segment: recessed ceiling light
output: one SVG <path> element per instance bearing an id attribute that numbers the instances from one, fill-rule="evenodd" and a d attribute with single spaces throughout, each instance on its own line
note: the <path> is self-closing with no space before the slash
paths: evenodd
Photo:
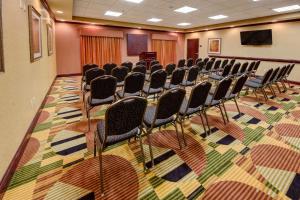
<path id="1" fill-rule="evenodd" d="M 261 1 L 259 0 L 252 0 L 255 2 Z"/>
<path id="2" fill-rule="evenodd" d="M 300 5 L 292 5 L 290 6 L 282 7 L 273 9 L 274 11 L 279 12 L 284 12 L 294 10 L 300 9 Z"/>
<path id="3" fill-rule="evenodd" d="M 186 13 L 184 14 L 189 13 L 197 10 L 198 9 L 194 8 L 188 6 L 184 6 L 184 7 L 179 8 L 173 11 L 183 13 Z"/>
<path id="4" fill-rule="evenodd" d="M 191 23 L 187 23 L 186 22 L 177 24 L 179 26 L 187 26 L 191 25 Z"/>
<path id="5" fill-rule="evenodd" d="M 218 15 L 209 17 L 211 19 L 217 20 L 221 19 L 228 18 L 228 16 L 222 15 Z"/>
<path id="6" fill-rule="evenodd" d="M 124 1 L 135 3 L 140 3 L 144 0 L 126 0 Z"/>
<path id="7" fill-rule="evenodd" d="M 65 13 L 64 12 L 60 10 L 57 10 L 56 13 L 61 14 Z"/>
<path id="8" fill-rule="evenodd" d="M 122 15 L 124 13 L 112 11 L 106 11 L 105 15 L 109 16 L 118 17 Z"/>
<path id="9" fill-rule="evenodd" d="M 151 18 L 146 21 L 153 22 L 158 22 L 162 21 L 162 19 L 156 18 Z"/>

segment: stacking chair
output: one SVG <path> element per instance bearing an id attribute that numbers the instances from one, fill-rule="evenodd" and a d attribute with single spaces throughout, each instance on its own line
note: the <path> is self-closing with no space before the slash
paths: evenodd
<path id="1" fill-rule="evenodd" d="M 236 61 L 235 59 L 232 59 L 230 62 L 230 63 L 233 67 Z"/>
<path id="2" fill-rule="evenodd" d="M 256 62 L 254 61 L 252 62 L 251 62 L 249 66 L 246 71 L 246 72 L 249 77 L 252 76 L 252 72 Z"/>
<path id="3" fill-rule="evenodd" d="M 224 102 L 231 100 L 233 100 L 234 101 L 236 106 L 239 113 L 240 115 L 241 113 L 237 102 L 237 98 L 238 98 L 240 93 L 244 86 L 248 78 L 249 77 L 245 74 L 244 74 L 240 76 L 239 76 L 236 81 L 231 90 L 232 91 L 228 91 L 224 99 L 226 101 Z"/>
<path id="4" fill-rule="evenodd" d="M 214 72 L 218 72 L 221 65 L 222 60 L 221 62 L 221 60 L 216 60 L 218 61 L 215 61 L 214 65 L 211 71 Z"/>
<path id="5" fill-rule="evenodd" d="M 146 66 L 142 65 L 138 65 L 132 69 L 132 72 L 139 72 L 145 74 L 146 74 L 147 71 Z"/>
<path id="6" fill-rule="evenodd" d="M 90 112 L 94 107 L 107 104 L 110 104 L 116 100 L 115 95 L 117 83 L 117 79 L 114 77 L 110 75 L 106 75 L 97 78 L 92 81 L 91 82 L 91 91 L 90 95 L 87 100 L 86 111 L 87 116 L 88 120 L 88 129 L 90 132 L 90 123 L 91 125 L 90 118 Z"/>
<path id="7" fill-rule="evenodd" d="M 153 154 L 152 151 L 151 138 L 152 130 L 155 128 L 159 128 L 165 125 L 170 124 L 174 125 L 177 135 L 178 142 L 181 150 L 183 148 L 182 147 L 177 126 L 177 123 L 181 121 L 178 120 L 178 114 L 184 98 L 186 93 L 185 90 L 179 88 L 175 88 L 170 90 L 162 95 L 158 100 L 158 101 L 157 105 L 153 106 L 148 106 L 146 110 L 143 122 L 144 126 L 146 129 L 146 136 L 147 136 L 150 148 L 150 154 L 151 158 L 152 166 L 154 166 Z M 185 140 L 184 135 L 182 135 L 184 142 L 185 146 L 186 145 L 186 141 Z"/>
<path id="8" fill-rule="evenodd" d="M 95 64 L 87 64 L 83 66 L 82 72 L 81 87 L 81 91 L 83 88 L 82 89 L 83 85 L 83 84 L 86 80 L 85 74 L 86 72 L 87 71 L 94 68 L 99 68 L 99 66 Z"/>
<path id="9" fill-rule="evenodd" d="M 212 67 L 214 63 L 214 61 L 211 61 L 207 62 L 207 63 L 204 69 L 202 69 L 201 74 L 210 74 L 211 72 Z"/>
<path id="10" fill-rule="evenodd" d="M 226 65 L 221 75 L 219 75 L 215 73 L 214 73 L 209 76 L 209 80 L 210 79 L 217 81 L 221 80 L 227 77 L 227 75 L 228 77 L 231 70 L 232 66 L 233 65 L 227 64 L 229 65 Z"/>
<path id="11" fill-rule="evenodd" d="M 202 61 L 200 61 L 195 65 L 198 66 L 198 69 L 200 73 L 203 69 L 205 65 L 206 64 Z"/>
<path id="12" fill-rule="evenodd" d="M 287 66 L 283 66 L 280 70 L 276 78 L 276 81 L 274 83 L 276 84 L 277 88 L 280 93 L 285 92 L 287 88 L 286 87 L 284 83 L 283 79 L 288 70 L 288 67 Z M 280 82 L 284 88 L 284 91 L 281 91 L 279 84 Z"/>
<path id="13" fill-rule="evenodd" d="M 144 84 L 145 78 L 145 74 L 137 72 L 133 72 L 125 78 L 124 84 L 124 88 L 121 90 L 117 91 L 117 96 L 122 99 L 122 98 L 132 96 L 141 96 Z"/>
<path id="14" fill-rule="evenodd" d="M 150 63 L 150 67 L 154 65 L 160 64 L 158 63 L 160 62 L 156 60 L 152 60 Z"/>
<path id="15" fill-rule="evenodd" d="M 167 68 L 165 69 L 167 73 L 167 77 L 170 78 L 171 78 L 171 76 L 176 67 L 176 64 L 169 64 L 165 67 Z"/>
<path id="16" fill-rule="evenodd" d="M 241 65 L 239 62 L 235 64 L 234 65 L 230 74 L 232 77 L 236 77 L 239 71 Z"/>
<path id="17" fill-rule="evenodd" d="M 248 62 L 247 62 L 243 63 L 243 64 L 240 69 L 240 70 L 237 74 L 237 76 L 241 76 L 241 75 L 245 74 L 248 67 Z"/>
<path id="18" fill-rule="evenodd" d="M 164 70 L 159 70 L 157 71 L 156 71 L 150 75 L 150 82 L 149 84 L 144 86 L 143 91 L 143 92 L 147 98 L 150 95 L 154 95 L 154 97 L 164 91 L 163 90 L 163 89 L 166 82 L 167 74 Z"/>
<path id="19" fill-rule="evenodd" d="M 183 81 L 185 74 L 185 70 L 182 68 L 177 68 L 177 69 L 173 71 L 170 82 L 166 82 L 164 86 L 164 89 L 168 90 L 171 89 L 175 88 L 180 86 L 180 85 Z"/>
<path id="20" fill-rule="evenodd" d="M 199 72 L 198 66 L 194 66 L 190 68 L 188 72 L 188 74 L 186 80 L 182 80 L 184 81 L 180 84 L 184 87 L 191 86 L 192 86 L 196 84 L 198 76 L 198 72 Z"/>
<path id="21" fill-rule="evenodd" d="M 255 65 L 252 71 L 253 76 L 255 76 L 256 73 L 260 65 L 261 61 L 257 61 L 256 60 Z"/>
<path id="22" fill-rule="evenodd" d="M 275 97 L 276 97 L 276 94 L 272 85 L 276 82 L 278 74 L 280 73 L 280 67 L 278 67 L 274 70 L 273 71 L 273 72 L 268 81 L 267 84 L 268 87 Z"/>
<path id="23" fill-rule="evenodd" d="M 223 61 L 221 65 L 221 67 L 223 70 L 228 63 L 230 61 L 227 59 L 223 60 Z"/>
<path id="24" fill-rule="evenodd" d="M 232 82 L 232 79 L 228 77 L 219 82 L 216 87 L 213 94 L 209 94 L 207 97 L 205 104 L 206 109 L 208 109 L 212 107 L 217 107 L 220 109 L 224 124 L 227 124 L 227 122 L 228 121 L 229 121 L 226 109 L 224 105 L 225 97 L 229 89 Z M 224 115 L 222 107 L 224 108 L 225 115 L 227 119 L 227 120 L 226 122 Z M 208 124 L 209 132 L 211 132 L 209 122 Z"/>
<path id="25" fill-rule="evenodd" d="M 178 63 L 177 67 L 180 68 L 186 67 L 185 66 L 185 61 L 187 60 L 183 59 L 180 59 L 178 62 Z"/>
<path id="26" fill-rule="evenodd" d="M 129 61 L 127 62 L 125 62 L 120 65 L 128 68 L 128 72 L 131 72 L 133 67 L 133 63 Z"/>
<path id="27" fill-rule="evenodd" d="M 189 68 L 193 66 L 194 65 L 194 61 L 193 58 L 189 58 L 187 61 L 187 67 Z"/>
<path id="28" fill-rule="evenodd" d="M 163 69 L 163 66 L 159 64 L 156 64 L 150 67 L 150 71 L 148 73 L 150 74 L 146 77 L 146 81 L 149 81 L 149 79 L 151 75 L 152 74 L 157 71 Z"/>
<path id="29" fill-rule="evenodd" d="M 142 60 L 140 62 L 139 60 L 136 64 L 136 66 L 140 65 L 147 66 L 147 65 L 146 61 Z"/>
<path id="30" fill-rule="evenodd" d="M 208 123 L 207 118 L 205 107 L 205 103 L 210 90 L 212 85 L 210 82 L 202 82 L 193 87 L 190 94 L 189 99 L 184 99 L 179 112 L 179 119 L 181 122 L 181 127 L 183 136 L 184 134 L 183 121 L 190 116 L 196 113 L 198 113 L 200 117 L 206 134 L 207 134 L 207 132 L 204 121 L 202 115 L 202 113 L 205 117 L 206 121 L 206 123 Z"/>
<path id="31" fill-rule="evenodd" d="M 211 61 L 215 62 L 216 58 L 214 57 L 210 59 Z"/>
<path id="32" fill-rule="evenodd" d="M 205 64 L 206 65 L 209 60 L 209 58 L 207 56 L 203 61 Z"/>
<path id="33" fill-rule="evenodd" d="M 288 84 L 291 89 L 291 87 L 290 82 L 289 82 L 287 78 L 288 78 L 295 65 L 296 64 L 291 64 L 287 72 L 283 78 Z"/>
<path id="34" fill-rule="evenodd" d="M 119 67 L 117 67 L 112 70 L 112 77 L 113 75 L 116 79 L 117 77 L 117 87 L 121 87 L 124 86 L 124 81 L 128 73 L 128 68 L 123 66 Z"/>
<path id="35" fill-rule="evenodd" d="M 141 135 L 142 133 L 142 124 L 143 118 L 147 105 L 147 100 L 143 98 L 139 97 L 130 97 L 121 100 L 109 106 L 105 113 L 105 120 L 101 120 L 97 125 L 97 131 L 95 131 L 94 148 L 94 158 L 96 155 L 97 148 L 99 153 L 100 177 L 100 187 L 101 195 L 104 196 L 104 175 L 102 153 L 106 148 L 114 144 L 134 138 L 138 138 L 142 154 L 142 159 L 144 167 L 144 170 L 146 170 L 144 153 Z"/>
<path id="36" fill-rule="evenodd" d="M 83 88 L 83 101 L 85 106 L 85 99 L 86 99 L 85 97 L 86 93 L 90 91 L 91 89 L 91 81 L 96 78 L 103 76 L 105 73 L 106 72 L 102 69 L 98 68 L 93 68 L 85 72 L 85 78 L 86 76 L 85 84 Z"/>
<path id="37" fill-rule="evenodd" d="M 111 75 L 113 69 L 117 67 L 117 65 L 113 63 L 108 63 L 104 65 L 103 68 L 105 70 L 105 74 L 107 75 Z"/>
<path id="38" fill-rule="evenodd" d="M 201 59 L 203 58 L 197 58 L 195 62 L 196 65 L 203 60 Z"/>
<path id="39" fill-rule="evenodd" d="M 249 89 L 249 88 L 253 89 L 254 94 L 257 96 L 256 91 L 259 90 L 262 92 L 266 101 L 268 100 L 268 97 L 265 91 L 265 87 L 266 87 L 270 77 L 272 75 L 273 69 L 269 69 L 264 75 L 260 82 L 252 80 L 248 80 L 245 84 L 245 85 L 248 89 L 247 90 L 247 94 Z"/>

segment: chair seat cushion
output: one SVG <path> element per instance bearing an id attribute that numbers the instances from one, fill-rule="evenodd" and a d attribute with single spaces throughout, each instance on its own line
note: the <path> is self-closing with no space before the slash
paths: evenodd
<path id="1" fill-rule="evenodd" d="M 250 81 L 258 83 L 262 84 L 260 83 L 262 83 L 262 79 L 258 78 L 254 78 L 256 79 L 250 79 Z"/>
<path id="2" fill-rule="evenodd" d="M 126 133 L 121 134 L 117 135 L 113 135 L 107 136 L 104 147 L 105 146 L 107 146 L 112 145 L 117 143 L 131 138 L 139 134 L 139 129 L 138 127 Z M 98 138 L 99 138 L 101 143 L 103 144 L 105 137 L 105 122 L 104 120 L 100 120 L 100 121 L 97 125 L 97 130 Z"/>
<path id="3" fill-rule="evenodd" d="M 110 97 L 103 99 L 94 99 L 93 97 L 93 100 L 90 96 L 88 99 L 88 102 L 90 106 L 96 106 L 105 104 L 109 104 L 113 102 L 114 100 L 114 96 L 110 96 Z"/>
<path id="4" fill-rule="evenodd" d="M 212 101 L 213 95 L 209 94 L 207 97 L 205 104 L 205 106 L 210 106 L 208 105 L 214 106 L 219 104 L 219 101 L 215 100 Z"/>
<path id="5" fill-rule="evenodd" d="M 156 106 L 148 106 L 145 113 L 144 118 L 144 122 L 147 127 L 151 127 L 152 124 L 154 120 L 156 110 Z M 171 116 L 171 117 L 164 119 L 156 119 L 155 124 L 154 122 L 154 126 L 153 128 L 161 126 L 165 124 L 167 124 L 173 121 L 174 121 L 174 116 Z"/>
<path id="6" fill-rule="evenodd" d="M 146 85 L 145 87 L 144 85 L 143 92 L 149 94 L 154 94 L 162 92 L 162 88 L 156 88 L 158 89 L 152 88 L 150 88 L 150 91 L 149 89 L 149 85 Z M 149 91 L 148 93 L 148 89 Z"/>
<path id="7" fill-rule="evenodd" d="M 167 89 L 171 89 L 179 87 L 177 86 L 179 85 L 174 85 L 168 82 L 167 84 L 166 82 L 164 88 Z"/>
<path id="8" fill-rule="evenodd" d="M 200 111 L 201 110 L 201 106 L 194 108 L 188 108 L 186 112 L 186 109 L 188 105 L 188 100 L 185 98 L 182 103 L 179 113 L 181 115 L 190 115 Z"/>
<path id="9" fill-rule="evenodd" d="M 128 97 L 135 96 L 140 96 L 140 92 L 132 93 L 124 93 L 123 95 L 123 90 L 120 90 L 116 92 L 117 96 L 120 98 Z"/>
<path id="10" fill-rule="evenodd" d="M 223 79 L 223 77 L 219 75 L 215 74 L 213 74 L 209 76 L 210 79 L 219 80 Z"/>
<path id="11" fill-rule="evenodd" d="M 202 69 L 201 72 L 202 73 L 207 74 L 205 73 L 209 73 L 210 72 L 204 69 Z"/>
<path id="12" fill-rule="evenodd" d="M 248 80 L 247 82 L 246 80 L 245 86 L 252 88 L 260 88 L 262 85 L 259 83 Z"/>
<path id="13" fill-rule="evenodd" d="M 229 100 L 234 98 L 235 96 L 235 94 L 232 94 L 230 90 L 228 90 L 227 95 L 226 93 L 225 99 Z"/>
<path id="14" fill-rule="evenodd" d="M 183 80 L 182 84 L 180 85 L 185 86 L 191 86 L 195 85 L 195 82 L 192 82 L 187 80 Z"/>

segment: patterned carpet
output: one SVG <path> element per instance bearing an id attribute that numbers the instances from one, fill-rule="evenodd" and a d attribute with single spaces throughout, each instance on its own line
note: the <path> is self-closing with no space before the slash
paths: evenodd
<path id="1" fill-rule="evenodd" d="M 300 199 L 300 89 L 297 85 L 284 94 L 281 94 L 267 102 L 256 99 L 254 95 L 243 96 L 238 100 L 243 115 L 239 115 L 233 102 L 225 103 L 231 122 L 225 126 L 218 109 L 209 109 L 208 114 L 212 132 L 206 139 L 199 116 L 195 116 L 185 122 L 185 132 L 188 146 L 180 150 L 173 127 L 168 127 L 160 132 L 156 130 L 152 136 L 155 160 L 155 167 L 150 169 L 149 173 L 145 174 L 143 170 L 140 150 L 138 141 L 124 142 L 108 148 L 104 154 L 105 197 L 101 197 L 99 186 L 99 166 L 98 157 L 93 158 L 93 132 L 86 133 L 87 124 L 83 109 L 80 88 L 80 77 L 57 78 L 48 98 L 39 120 L 36 126 L 23 156 L 4 196 L 4 200 L 29 199 L 83 199 L 162 199 L 166 200 L 181 199 L 238 199 L 242 200 L 253 199 Z M 102 119 L 105 112 L 105 106 L 93 111 L 92 127 L 94 128 L 98 120 Z M 144 138 L 144 147 L 147 158 L 147 165 L 150 166 L 147 142 Z"/>

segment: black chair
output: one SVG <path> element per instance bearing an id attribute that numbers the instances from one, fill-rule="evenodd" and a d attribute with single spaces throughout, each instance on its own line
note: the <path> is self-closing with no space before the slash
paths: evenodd
<path id="1" fill-rule="evenodd" d="M 230 74 L 231 76 L 236 77 L 239 71 L 241 65 L 239 62 L 234 65 Z"/>
<path id="2" fill-rule="evenodd" d="M 128 97 L 133 96 L 141 96 L 143 87 L 144 85 L 145 78 L 145 74 L 137 72 L 136 72 L 129 74 L 125 79 L 124 84 L 124 88 L 121 90 L 117 91 L 117 96 L 120 98 Z"/>
<path id="3" fill-rule="evenodd" d="M 117 65 L 113 63 L 108 63 L 104 65 L 103 68 L 105 70 L 105 74 L 107 75 L 111 75 L 113 69 L 117 67 Z"/>
<path id="4" fill-rule="evenodd" d="M 136 66 L 140 65 L 147 66 L 147 62 L 143 60 L 139 61 L 136 63 Z"/>
<path id="5" fill-rule="evenodd" d="M 104 195 L 104 183 L 103 164 L 102 153 L 107 147 L 120 142 L 128 140 L 132 138 L 139 138 L 139 141 L 142 154 L 142 159 L 144 167 L 144 170 L 146 170 L 144 153 L 141 135 L 142 133 L 142 124 L 143 118 L 147 105 L 146 99 L 139 97 L 130 97 L 119 101 L 109 106 L 105 113 L 105 120 L 101 120 L 97 125 L 97 131 L 95 131 L 94 148 L 94 158 L 96 155 L 97 148 L 99 153 L 100 177 L 100 190 L 103 197 Z"/>
<path id="6" fill-rule="evenodd" d="M 179 88 L 175 88 L 170 90 L 162 95 L 159 99 L 157 105 L 153 106 L 149 106 L 147 107 L 143 122 L 144 126 L 146 129 L 150 150 L 151 160 L 152 166 L 154 166 L 153 154 L 151 149 L 151 137 L 150 137 L 153 129 L 155 128 L 159 128 L 165 125 L 170 124 L 174 125 L 177 135 L 178 142 L 181 150 L 183 148 L 182 147 L 177 126 L 177 123 L 181 123 L 178 119 L 178 114 L 184 98 L 186 93 L 185 90 Z M 184 142 L 185 146 L 186 144 L 184 136 L 184 135 L 182 135 Z"/>
<path id="7" fill-rule="evenodd" d="M 150 63 L 150 67 L 154 65 L 160 64 L 158 63 L 160 62 L 156 60 L 152 60 Z"/>
<path id="8" fill-rule="evenodd" d="M 240 69 L 240 70 L 237 75 L 238 76 L 240 76 L 246 73 L 248 66 L 249 65 L 248 62 L 247 62 L 243 63 L 243 64 Z"/>
<path id="9" fill-rule="evenodd" d="M 121 87 L 124 86 L 124 81 L 128 73 L 128 68 L 123 66 L 119 67 L 117 67 L 112 70 L 112 77 L 113 75 L 116 79 L 117 77 L 117 87 Z"/>
<path id="10" fill-rule="evenodd" d="M 288 78 L 293 69 L 295 65 L 296 64 L 291 64 L 287 72 L 283 78 L 288 84 L 291 89 L 291 87 L 290 82 L 289 82 L 287 78 Z"/>
<path id="11" fill-rule="evenodd" d="M 186 60 L 184 59 L 180 59 L 178 62 L 178 63 L 177 67 L 180 68 L 186 67 L 185 66 L 185 64 Z"/>
<path id="12" fill-rule="evenodd" d="M 214 57 L 209 60 L 215 62 L 216 60 L 216 58 Z"/>
<path id="13" fill-rule="evenodd" d="M 257 82 L 252 79 L 253 80 L 248 80 L 245 84 L 246 87 L 248 87 L 247 92 L 248 93 L 249 88 L 253 89 L 253 91 L 257 98 L 257 96 L 256 91 L 259 90 L 262 92 L 266 101 L 268 100 L 268 97 L 265 91 L 265 86 L 266 88 L 269 79 L 272 74 L 273 70 L 274 69 L 269 69 L 264 75 L 262 79 L 261 78 L 261 82 Z"/>
<path id="14" fill-rule="evenodd" d="M 255 65 L 252 71 L 253 76 L 255 76 L 256 73 L 260 65 L 261 61 L 257 61 L 256 60 Z"/>
<path id="15" fill-rule="evenodd" d="M 202 69 L 200 73 L 205 75 L 206 74 L 210 74 L 211 72 L 212 67 L 214 63 L 214 61 L 211 61 L 207 62 L 207 63 L 204 69 Z"/>
<path id="16" fill-rule="evenodd" d="M 277 88 L 280 93 L 285 92 L 287 89 L 284 83 L 284 79 L 283 81 L 285 75 L 288 71 L 288 67 L 287 66 L 283 66 L 280 70 L 276 78 L 276 81 L 274 83 L 276 84 Z M 281 91 L 279 84 L 280 82 L 284 88 L 284 91 Z"/>
<path id="17" fill-rule="evenodd" d="M 166 70 L 167 74 L 167 75 L 169 79 L 175 69 L 176 68 L 176 64 L 168 64 L 166 67 L 165 72 Z"/>
<path id="18" fill-rule="evenodd" d="M 224 105 L 225 97 L 229 89 L 232 82 L 232 79 L 228 77 L 222 80 L 217 84 L 216 89 L 215 89 L 213 94 L 209 94 L 207 97 L 205 104 L 206 109 L 208 109 L 212 107 L 217 107 L 220 109 L 224 124 L 228 124 L 227 123 L 229 120 L 226 109 Z M 223 106 L 225 114 L 225 115 L 227 119 L 226 122 L 222 108 Z M 208 124 L 209 132 L 211 132 L 209 122 Z"/>
<path id="19" fill-rule="evenodd" d="M 194 65 L 194 61 L 193 58 L 189 58 L 187 61 L 187 67 L 189 68 L 193 66 Z"/>
<path id="20" fill-rule="evenodd" d="M 230 60 L 227 59 L 223 60 L 223 61 L 221 65 L 221 68 L 225 68 L 226 64 L 227 65 L 229 61 Z"/>
<path id="21" fill-rule="evenodd" d="M 273 72 L 269 79 L 267 83 L 267 85 L 274 96 L 276 97 L 276 94 L 274 89 L 272 85 L 276 82 L 278 74 L 280 73 L 280 67 L 278 67 L 274 70 L 273 71 Z"/>
<path id="22" fill-rule="evenodd" d="M 206 65 L 209 60 L 209 58 L 207 56 L 203 61 L 205 64 Z"/>
<path id="23" fill-rule="evenodd" d="M 163 68 L 163 66 L 159 64 L 154 64 L 156 65 L 151 66 L 149 72 L 148 70 L 148 74 L 146 78 L 146 82 L 147 80 L 148 82 L 151 75 L 152 74 L 157 71 L 160 70 L 164 69 Z"/>
<path id="24" fill-rule="evenodd" d="M 199 72 L 201 72 L 205 66 L 205 63 L 203 61 L 199 61 L 197 64 Z"/>
<path id="25" fill-rule="evenodd" d="M 218 61 L 215 61 L 214 65 L 211 71 L 214 72 L 215 72 L 219 71 L 220 65 L 221 67 L 221 62 L 223 61 L 220 60 L 216 60 Z"/>
<path id="26" fill-rule="evenodd" d="M 190 116 L 196 113 L 198 113 L 200 117 L 206 134 L 207 134 L 207 132 L 202 115 L 203 113 L 204 117 L 205 115 L 206 123 L 208 123 L 207 118 L 205 107 L 205 103 L 210 90 L 212 85 L 210 82 L 202 82 L 193 87 L 191 91 L 189 99 L 184 99 L 179 112 L 179 119 L 181 122 L 181 127 L 183 136 L 184 134 L 183 121 Z"/>
<path id="27" fill-rule="evenodd" d="M 233 67 L 236 61 L 235 59 L 232 59 L 230 62 L 230 63 Z"/>
<path id="28" fill-rule="evenodd" d="M 171 89 L 175 88 L 180 86 L 180 85 L 183 81 L 185 74 L 185 70 L 182 68 L 177 68 L 177 69 L 173 71 L 170 82 L 166 82 L 164 86 L 164 89 L 168 90 Z"/>
<path id="29" fill-rule="evenodd" d="M 228 64 L 229 65 L 226 65 L 221 75 L 219 75 L 215 73 L 210 75 L 209 78 L 210 79 L 217 81 L 221 80 L 227 77 L 227 75 L 228 77 L 232 68 L 232 65 Z"/>
<path id="30" fill-rule="evenodd" d="M 236 81 L 234 85 L 231 90 L 232 91 L 228 91 L 224 99 L 226 101 L 227 101 L 233 100 L 234 101 L 236 106 L 239 113 L 240 115 L 241 113 L 237 102 L 237 98 L 238 98 L 240 93 L 244 86 L 248 78 L 249 77 L 245 74 L 244 74 L 240 76 L 239 76 Z"/>
<path id="31" fill-rule="evenodd" d="M 143 92 L 147 98 L 150 95 L 154 95 L 154 99 L 156 94 L 157 95 L 162 92 L 163 92 L 163 89 L 166 82 L 167 74 L 164 70 L 157 70 L 159 71 L 155 71 L 154 73 L 150 75 L 150 82 L 149 84 L 144 86 L 143 91 Z"/>
<path id="32" fill-rule="evenodd" d="M 128 72 L 131 72 L 133 67 L 133 63 L 129 61 L 127 62 L 125 62 L 120 65 L 128 68 Z"/>
<path id="33" fill-rule="evenodd" d="M 201 59 L 203 58 L 197 58 L 195 62 L 196 65 L 203 60 Z"/>
<path id="34" fill-rule="evenodd" d="M 90 132 L 90 112 L 94 107 L 107 104 L 110 104 L 116 100 L 115 95 L 117 84 L 117 79 L 114 77 L 110 75 L 105 75 L 92 80 L 91 85 L 91 92 L 86 104 L 86 112 L 88 120 L 88 129 Z"/>
<path id="35" fill-rule="evenodd" d="M 249 66 L 246 71 L 246 72 L 248 76 L 252 76 L 252 72 L 256 62 L 252 61 L 254 62 L 251 62 Z"/>
<path id="36" fill-rule="evenodd" d="M 198 66 L 194 66 L 189 69 L 188 74 L 186 80 L 183 80 L 183 82 L 181 84 L 183 87 L 192 86 L 196 84 L 198 76 L 199 71 Z"/>
<path id="37" fill-rule="evenodd" d="M 83 84 L 86 80 L 85 74 L 86 72 L 87 71 L 94 68 L 99 68 L 99 66 L 95 64 L 87 64 L 83 66 L 82 71 L 81 87 L 81 91 L 83 88 L 82 89 L 83 85 Z"/>
<path id="38" fill-rule="evenodd" d="M 142 65 L 138 65 L 132 69 L 132 72 L 139 72 L 143 74 L 146 74 L 147 71 L 146 66 Z"/>
<path id="39" fill-rule="evenodd" d="M 86 71 L 85 74 L 86 79 L 85 82 L 83 89 L 83 101 L 85 106 L 85 99 L 86 99 L 85 97 L 86 93 L 90 91 L 91 87 L 91 81 L 96 78 L 103 76 L 105 73 L 106 72 L 102 69 L 98 68 L 93 68 L 91 69 Z"/>

